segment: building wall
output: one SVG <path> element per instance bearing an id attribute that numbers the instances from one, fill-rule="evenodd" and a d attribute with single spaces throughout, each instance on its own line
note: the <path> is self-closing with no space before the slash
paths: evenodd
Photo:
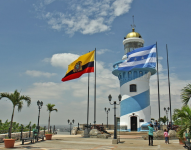
<path id="1" fill-rule="evenodd" d="M 120 84 L 121 85 L 120 90 L 122 96 L 122 100 L 120 106 L 120 125 L 123 126 L 127 126 L 127 130 L 130 131 L 131 129 L 131 124 L 130 120 L 132 115 L 136 116 L 137 118 L 137 131 L 140 131 L 141 129 L 141 125 L 146 123 L 150 122 L 151 116 L 150 97 L 149 85 L 149 81 L 151 74 L 150 72 L 144 72 L 143 70 L 141 75 L 137 74 L 142 71 L 140 70 L 138 70 L 136 76 L 132 74 L 130 79 L 130 76 L 128 76 L 128 72 L 127 71 L 126 76 L 121 77 Z M 136 84 L 137 89 L 136 92 L 130 92 L 130 85 L 132 84 Z M 140 118 L 144 120 L 144 122 L 140 122 Z M 124 73 L 120 73 L 124 75 L 126 74 Z"/>

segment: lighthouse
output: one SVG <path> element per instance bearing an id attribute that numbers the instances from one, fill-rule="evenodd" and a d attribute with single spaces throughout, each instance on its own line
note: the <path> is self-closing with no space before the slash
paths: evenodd
<path id="1" fill-rule="evenodd" d="M 124 38 L 123 42 L 124 48 L 124 56 L 122 56 L 122 60 L 119 61 L 113 64 L 113 69 L 112 74 L 118 77 L 120 85 L 120 92 L 122 96 L 122 100 L 120 104 L 120 130 L 123 131 L 147 131 L 148 129 L 148 125 L 151 121 L 151 116 L 150 95 L 150 91 L 149 82 L 151 75 L 155 74 L 156 73 L 156 69 L 151 67 L 143 67 L 145 68 L 140 67 L 136 67 L 127 71 L 117 69 L 124 61 L 128 59 L 127 53 L 132 52 L 140 48 L 144 47 L 144 41 L 141 35 L 137 32 L 135 32 L 135 25 L 133 25 L 132 28 L 132 32 L 128 33 Z"/>

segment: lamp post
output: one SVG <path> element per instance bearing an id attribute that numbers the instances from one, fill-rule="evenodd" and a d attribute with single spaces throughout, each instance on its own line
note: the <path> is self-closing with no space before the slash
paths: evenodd
<path id="1" fill-rule="evenodd" d="M 168 127 L 168 113 L 170 109 L 168 106 L 168 108 L 164 107 L 164 111 L 166 112 L 167 120 L 167 129 Z"/>
<path id="2" fill-rule="evenodd" d="M 109 102 L 111 105 L 114 105 L 114 139 L 117 139 L 117 131 L 116 126 L 117 128 L 116 121 L 116 105 L 119 105 L 121 101 L 122 96 L 121 95 L 120 93 L 118 97 L 119 101 L 119 104 L 115 103 L 117 102 L 115 100 L 112 104 L 111 101 L 112 97 L 111 94 L 108 96 Z"/>
<path id="3" fill-rule="evenodd" d="M 71 123 L 69 119 L 68 118 L 68 123 L 70 126 L 70 136 L 71 134 L 71 125 L 74 124 L 74 118 Z"/>
<path id="4" fill-rule="evenodd" d="M 39 110 L 38 121 L 38 128 L 37 126 L 38 130 L 38 136 L 39 134 L 39 129 L 40 131 L 39 125 L 40 113 L 40 109 L 42 108 L 43 104 L 42 100 L 41 103 L 38 99 L 37 104 Z M 37 140 L 38 142 L 38 137 Z"/>
<path id="5" fill-rule="evenodd" d="M 104 108 L 106 113 L 107 113 L 107 129 L 108 127 L 108 114 L 110 110 L 110 108 L 105 108 L 107 107 Z"/>

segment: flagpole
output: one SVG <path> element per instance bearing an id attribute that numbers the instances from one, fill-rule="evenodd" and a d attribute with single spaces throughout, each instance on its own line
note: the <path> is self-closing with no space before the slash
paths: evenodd
<path id="1" fill-rule="evenodd" d="M 168 79 L 169 93 L 169 99 L 170 111 L 170 115 L 171 127 L 172 129 L 172 119 L 171 106 L 171 98 L 170 85 L 169 71 L 169 67 L 168 54 L 168 48 L 166 43 L 166 45 L 167 58 L 167 62 L 168 74 Z"/>
<path id="2" fill-rule="evenodd" d="M 160 97 L 159 84 L 159 77 L 158 64 L 158 55 L 157 42 L 156 43 L 156 47 L 157 61 L 157 77 L 158 91 L 158 103 L 159 117 L 159 125 L 160 123 Z"/>
<path id="3" fill-rule="evenodd" d="M 89 72 L 88 74 L 88 96 L 87 109 L 87 128 L 88 130 L 88 125 L 89 113 Z"/>
<path id="4" fill-rule="evenodd" d="M 94 70 L 95 78 L 94 91 L 94 130 L 96 127 L 95 128 L 96 120 L 96 47 L 95 49 L 95 65 Z"/>

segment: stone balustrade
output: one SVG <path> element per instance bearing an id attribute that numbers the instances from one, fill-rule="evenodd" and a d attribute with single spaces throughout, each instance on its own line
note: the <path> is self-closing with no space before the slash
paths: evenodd
<path id="1" fill-rule="evenodd" d="M 21 136 L 21 132 L 16 132 L 18 133 L 11 133 L 11 137 L 17 140 L 20 140 Z M 8 134 L 0 134 L 0 143 L 2 143 L 4 138 L 8 138 Z M 22 137 L 25 138 L 29 137 L 29 130 L 28 132 L 24 132 L 22 133 Z M 44 130 L 41 130 L 39 134 L 42 135 L 44 135 Z M 33 135 L 33 131 L 31 131 L 31 136 L 30 134 L 31 138 Z"/>

